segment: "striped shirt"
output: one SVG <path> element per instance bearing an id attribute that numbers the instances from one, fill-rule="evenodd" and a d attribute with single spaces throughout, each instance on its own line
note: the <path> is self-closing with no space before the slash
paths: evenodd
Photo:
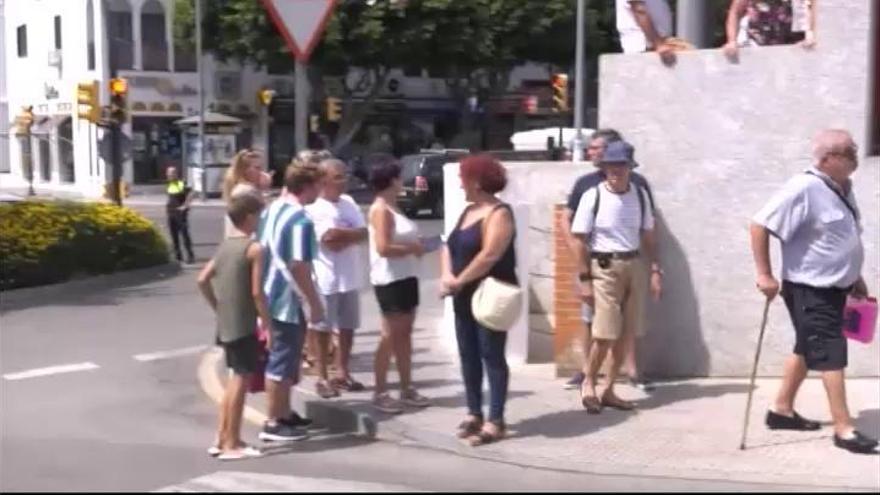
<path id="1" fill-rule="evenodd" d="M 632 183 L 627 192 L 618 195 L 608 190 L 607 183 L 603 183 L 590 189 L 583 194 L 573 219 L 571 230 L 574 234 L 590 235 L 590 251 L 608 253 L 634 251 L 640 248 L 642 230 L 651 231 L 654 227 L 654 217 L 647 193 L 641 188 Z M 597 193 L 600 197 L 598 212 L 594 217 L 593 213 Z M 644 210 L 644 219 L 640 202 L 637 194 L 643 194 Z"/>
<path id="2" fill-rule="evenodd" d="M 272 203 L 262 212 L 258 229 L 258 236 L 265 253 L 263 288 L 272 317 L 276 320 L 289 323 L 299 323 L 300 313 L 302 305 L 289 271 L 290 264 L 294 261 L 312 262 L 317 249 L 314 225 L 302 205 L 290 200 L 278 199 Z M 282 269 L 272 259 L 277 255 L 287 269 Z"/>

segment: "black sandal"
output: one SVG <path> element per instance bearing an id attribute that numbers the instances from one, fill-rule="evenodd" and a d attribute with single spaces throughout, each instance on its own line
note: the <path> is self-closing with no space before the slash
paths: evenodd
<path id="1" fill-rule="evenodd" d="M 504 438 L 506 431 L 506 426 L 502 423 L 490 422 L 497 427 L 497 433 L 491 433 L 482 428 L 476 435 L 468 437 L 469 444 L 473 447 L 479 446 L 499 441 Z"/>
<path id="2" fill-rule="evenodd" d="M 463 439 L 467 438 L 480 432 L 483 425 L 483 419 L 473 416 L 461 422 L 458 427 L 457 437 Z"/>

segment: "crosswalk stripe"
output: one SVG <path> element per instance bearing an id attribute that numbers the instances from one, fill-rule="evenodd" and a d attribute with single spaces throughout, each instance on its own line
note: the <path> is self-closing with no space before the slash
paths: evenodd
<path id="1" fill-rule="evenodd" d="M 206 350 L 209 347 L 205 345 L 198 345 L 200 346 L 195 346 L 171 350 L 140 354 L 134 355 L 133 358 L 137 361 L 146 362 L 198 354 Z"/>
<path id="2" fill-rule="evenodd" d="M 97 369 L 100 367 L 96 364 L 91 362 L 83 362 L 74 364 L 60 365 L 34 369 L 13 373 L 8 373 L 3 375 L 4 379 L 12 381 L 17 380 L 46 376 L 57 374 L 67 373 Z"/>
<path id="3" fill-rule="evenodd" d="M 200 477 L 194 478 L 184 483 L 155 490 L 162 493 L 217 492 L 294 492 L 298 493 L 313 492 L 413 492 L 412 488 L 406 486 L 381 483 L 365 482 L 327 478 L 321 478 L 229 471 L 220 471 Z"/>

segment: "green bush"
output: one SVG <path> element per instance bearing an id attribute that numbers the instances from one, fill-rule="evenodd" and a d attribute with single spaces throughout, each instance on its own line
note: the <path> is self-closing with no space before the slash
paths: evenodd
<path id="1" fill-rule="evenodd" d="M 0 204 L 0 290 L 61 282 L 79 274 L 93 275 L 165 264 L 168 260 L 168 247 L 163 237 L 149 220 L 132 210 L 108 204 L 53 201 L 28 201 Z"/>

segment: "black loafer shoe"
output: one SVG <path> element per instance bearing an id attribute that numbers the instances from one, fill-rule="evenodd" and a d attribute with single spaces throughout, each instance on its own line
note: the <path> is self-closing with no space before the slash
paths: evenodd
<path id="1" fill-rule="evenodd" d="M 766 417 L 765 422 L 768 428 L 772 430 L 785 430 L 808 431 L 815 431 L 821 429 L 821 423 L 809 420 L 802 417 L 795 411 L 791 417 L 779 414 L 772 411 L 768 411 Z"/>
<path id="2" fill-rule="evenodd" d="M 865 454 L 877 453 L 878 441 L 864 435 L 857 431 L 854 431 L 854 436 L 850 439 L 843 439 L 835 434 L 833 440 L 835 446 L 849 451 L 854 453 Z"/>

